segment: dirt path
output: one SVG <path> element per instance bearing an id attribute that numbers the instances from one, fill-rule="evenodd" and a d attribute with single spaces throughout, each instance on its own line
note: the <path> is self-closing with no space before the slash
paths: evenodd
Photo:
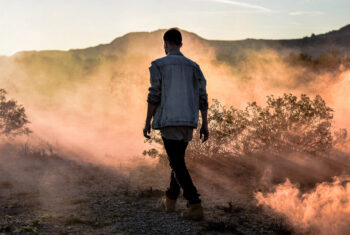
<path id="1" fill-rule="evenodd" d="M 260 208 L 253 205 L 239 206 L 235 203 L 220 205 L 203 204 L 205 211 L 205 219 L 201 221 L 191 221 L 182 219 L 179 212 L 167 213 L 161 210 L 159 204 L 160 199 L 164 192 L 159 189 L 144 188 L 130 189 L 130 180 L 113 170 L 101 166 L 73 161 L 56 155 L 47 156 L 33 155 L 21 156 L 7 148 L 0 156 L 0 234 L 291 234 L 281 220 L 274 216 L 269 216 Z M 178 201 L 178 209 L 185 208 L 185 200 L 181 196 Z M 144 175 L 152 175 L 152 169 L 149 172 Z"/>
<path id="2" fill-rule="evenodd" d="M 290 234 L 284 227 L 282 223 L 269 218 L 256 208 L 256 211 L 230 207 L 205 208 L 206 212 L 204 221 L 190 221 L 182 219 L 178 212 L 168 213 L 162 211 L 159 207 L 159 200 L 160 196 L 163 192 L 156 190 L 148 190 L 141 192 L 122 192 L 118 191 L 112 192 L 108 195 L 101 194 L 89 195 L 91 197 L 74 199 L 63 204 L 61 204 L 59 212 L 46 209 L 41 209 L 41 205 L 36 199 L 36 195 L 24 194 L 18 194 L 16 199 L 13 196 L 10 202 L 4 203 L 3 197 L 1 207 L 5 209 L 1 211 L 0 232 L 6 234 L 12 233 L 25 234 L 139 234 L 277 234 Z M 185 208 L 185 202 L 182 197 L 179 201 L 179 207 Z"/>

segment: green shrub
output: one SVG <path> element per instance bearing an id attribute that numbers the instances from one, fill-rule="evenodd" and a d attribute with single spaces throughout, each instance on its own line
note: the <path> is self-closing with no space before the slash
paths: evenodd
<path id="1" fill-rule="evenodd" d="M 307 95 L 302 94 L 299 99 L 295 96 L 291 94 L 286 94 L 276 98 L 272 95 L 267 97 L 266 106 L 262 107 L 255 102 L 249 103 L 244 110 L 235 109 L 234 107 L 226 108 L 217 100 L 213 99 L 208 111 L 208 115 L 209 139 L 203 144 L 199 138 L 199 132 L 201 124 L 201 120 L 199 120 L 198 127 L 194 132 L 193 140 L 189 143 L 186 154 L 190 158 L 238 156 L 263 152 L 267 152 L 276 154 L 284 152 L 302 152 L 315 155 L 324 154 L 328 154 L 335 144 L 345 143 L 347 139 L 346 130 L 342 129 L 334 134 L 332 132 L 332 128 L 333 110 L 327 106 L 324 100 L 318 94 L 314 99 L 310 99 Z M 159 131 L 153 131 L 151 138 L 145 141 L 150 143 L 154 142 L 158 144 L 158 147 L 145 150 L 142 154 L 154 157 L 159 157 L 164 159 L 166 155 L 162 145 L 161 135 Z"/>
<path id="2" fill-rule="evenodd" d="M 18 102 L 12 99 L 7 101 L 6 97 L 6 92 L 4 89 L 0 89 L 0 135 L 11 136 L 15 136 L 21 134 L 28 134 L 32 132 L 26 126 L 29 122 L 25 113 L 25 110 L 23 106 L 16 103 Z"/>

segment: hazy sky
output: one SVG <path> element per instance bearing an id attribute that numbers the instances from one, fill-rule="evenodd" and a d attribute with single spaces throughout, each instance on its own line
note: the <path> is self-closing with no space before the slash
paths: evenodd
<path id="1" fill-rule="evenodd" d="M 0 55 L 10 55 L 18 51 L 27 50 L 59 49 L 82 48 L 108 42 L 131 31 L 152 31 L 161 28 L 177 27 L 193 32 L 207 39 L 224 39 L 229 40 L 251 38 L 267 38 L 271 39 L 286 38 L 295 38 L 308 36 L 312 33 L 324 33 L 350 24 L 350 0 L 239 0 L 235 1 L 227 0 L 0 0 Z"/>

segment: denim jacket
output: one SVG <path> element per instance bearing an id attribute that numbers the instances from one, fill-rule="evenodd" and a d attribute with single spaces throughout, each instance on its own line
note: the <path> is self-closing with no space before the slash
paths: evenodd
<path id="1" fill-rule="evenodd" d="M 179 50 L 172 50 L 165 56 L 151 62 L 151 66 L 149 67 L 150 75 L 150 81 L 151 85 L 148 90 L 149 90 L 147 102 L 157 106 L 153 119 L 152 126 L 153 129 L 160 129 L 167 126 L 190 126 L 197 128 L 199 114 L 199 110 L 208 110 L 208 95 L 206 91 L 206 80 L 198 64 L 184 56 Z"/>

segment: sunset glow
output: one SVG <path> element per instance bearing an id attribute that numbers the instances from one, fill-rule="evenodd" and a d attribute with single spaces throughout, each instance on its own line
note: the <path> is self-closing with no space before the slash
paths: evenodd
<path id="1" fill-rule="evenodd" d="M 278 39 L 285 38 L 298 38 L 315 34 L 324 33 L 341 27 L 347 24 L 350 20 L 348 12 L 350 5 L 349 1 L 344 0 L 328 1 L 324 0 L 316 1 L 299 0 L 295 1 L 277 1 L 271 0 L 265 1 L 251 0 L 247 1 L 217 0 L 184 0 L 174 1 L 166 0 L 162 1 L 154 0 L 144 1 L 140 0 L 122 1 L 104 0 L 100 1 L 88 0 L 61 1 L 57 0 L 48 1 L 40 0 L 0 0 L 0 26 L 1 30 L 0 45 L 0 55 L 10 55 L 21 50 L 64 50 L 94 46 L 103 43 L 108 43 L 117 37 L 133 31 L 152 31 L 176 26 L 186 30 L 194 32 L 208 39 L 232 40 L 250 38 Z"/>
<path id="2" fill-rule="evenodd" d="M 350 2 L 343 0 L 288 0 L 284 1 L 268 0 L 183 0 L 175 1 L 99 0 L 46 1 L 42 0 L 0 0 L 0 233 L 67 234 L 214 234 L 328 234 L 341 235 L 350 233 L 350 65 Z M 184 109 L 202 113 L 190 141 L 163 138 L 160 131 L 148 125 L 151 110 L 159 112 L 168 121 L 169 109 L 186 125 Z M 184 158 L 203 203 L 184 194 L 176 198 L 179 187 L 183 193 L 189 178 L 184 167 Z M 204 209 L 204 219 L 199 223 L 188 220 L 180 212 L 185 208 Z M 179 31 L 171 30 L 177 37 L 174 44 L 162 38 L 169 27 L 178 27 Z M 154 61 L 161 57 L 172 58 L 171 63 L 159 66 Z M 164 210 L 170 203 L 179 210 Z M 178 98 L 188 95 L 189 103 Z M 164 93 L 163 83 L 172 92 Z M 204 108 L 194 108 L 199 100 Z M 170 107 L 164 107 L 164 99 L 168 101 Z M 168 191 L 169 178 L 173 189 Z M 205 112 L 207 96 L 209 109 Z M 150 103 L 147 97 L 156 97 Z M 202 142 L 201 135 L 209 138 Z"/>

